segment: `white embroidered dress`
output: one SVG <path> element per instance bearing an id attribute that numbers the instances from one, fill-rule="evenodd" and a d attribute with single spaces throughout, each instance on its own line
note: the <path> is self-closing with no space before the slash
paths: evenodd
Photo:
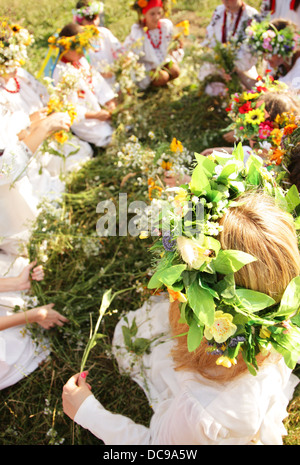
<path id="1" fill-rule="evenodd" d="M 279 77 L 279 81 L 283 82 L 290 87 L 291 90 L 296 92 L 299 93 L 300 91 L 300 57 L 298 57 L 293 67 L 284 77 Z"/>
<path id="2" fill-rule="evenodd" d="M 136 336 L 153 340 L 150 352 L 138 357 L 125 347 L 121 326 L 128 326 L 123 319 L 116 326 L 113 343 L 114 352 L 121 372 L 127 372 L 142 387 L 154 411 L 149 428 L 135 423 L 127 417 L 107 411 L 92 394 L 82 404 L 76 413 L 75 422 L 90 431 L 107 445 L 143 444 L 152 445 L 246 445 L 255 444 L 276 445 L 282 444 L 282 437 L 286 432 L 282 422 L 287 415 L 286 407 L 299 380 L 293 375 L 283 362 L 266 364 L 254 378 L 249 372 L 225 384 L 205 379 L 200 374 L 175 370 L 170 351 L 174 343 L 169 334 L 168 312 L 169 302 L 165 295 L 153 297 L 138 310 L 129 312 L 126 316 L 130 327 L 135 318 L 138 329 Z"/>
<path id="3" fill-rule="evenodd" d="M 280 18 L 281 19 L 285 19 L 291 21 L 295 24 L 300 27 L 300 7 L 296 12 L 292 10 L 290 6 L 291 4 L 291 0 L 276 0 L 275 5 L 275 11 L 271 14 L 271 6 L 272 0 L 262 0 L 261 11 L 263 16 L 270 14 L 270 19 L 272 20 Z"/>
<path id="4" fill-rule="evenodd" d="M 237 69 L 242 72 L 247 72 L 248 76 L 255 78 L 257 77 L 256 65 L 256 59 L 251 54 L 249 50 L 242 44 L 242 40 L 244 35 L 244 31 L 247 26 L 255 16 L 258 16 L 258 11 L 254 8 L 246 4 L 239 21 L 238 20 L 239 11 L 234 14 L 227 13 L 226 26 L 226 41 L 234 41 L 240 38 L 241 44 L 239 45 L 235 64 Z M 225 6 L 223 4 L 218 6 L 213 13 L 211 21 L 207 27 L 205 41 L 201 44 L 213 48 L 217 42 L 222 42 L 223 25 L 224 25 Z"/>
<path id="5" fill-rule="evenodd" d="M 0 390 L 13 385 L 34 371 L 39 365 L 43 361 L 47 358 L 50 352 L 46 340 L 37 345 L 28 333 L 26 333 L 26 326 L 20 325 L 0 331 Z M 1 253 L 0 254 L 0 277 L 2 278 L 18 276 L 28 263 L 27 259 L 21 257 L 17 258 Z M 23 292 L 19 291 L 13 291 L 9 292 L 4 292 L 0 293 L 0 317 L 12 314 L 15 306 L 22 308 L 26 305 Z"/>
<path id="6" fill-rule="evenodd" d="M 91 63 L 93 67 L 101 72 L 106 72 L 107 66 L 113 64 L 116 59 L 117 59 L 119 54 L 122 53 L 123 48 L 121 43 L 113 34 L 108 28 L 102 26 L 98 28 L 99 32 L 99 36 L 93 44 L 93 48 L 89 49 L 89 55 Z M 115 77 L 103 77 L 110 86 L 113 86 L 115 82 Z"/>
<path id="7" fill-rule="evenodd" d="M 74 92 L 70 98 L 76 109 L 77 117 L 72 126 L 72 131 L 81 139 L 100 147 L 106 147 L 111 141 L 113 130 L 109 121 L 101 121 L 97 119 L 90 119 L 84 118 L 87 112 L 99 112 L 104 105 L 115 97 L 114 92 L 101 75 L 92 68 L 85 57 L 79 59 L 79 65 L 89 78 L 80 80 L 80 91 Z M 59 82 L 60 77 L 67 64 L 61 61 L 56 66 L 53 73 L 53 78 L 55 83 Z"/>
<path id="8" fill-rule="evenodd" d="M 149 38 L 143 27 L 137 23 L 133 25 L 130 33 L 126 38 L 124 42 L 124 49 L 130 49 L 140 57 L 139 59 L 140 63 L 144 64 L 146 72 L 153 70 L 167 62 L 173 61 L 180 62 L 183 57 L 183 49 L 178 49 L 170 55 L 168 49 L 173 37 L 173 31 L 174 27 L 172 22 L 168 19 L 164 18 L 160 20 L 161 34 L 159 28 L 147 31 L 148 32 L 152 41 L 155 45 L 161 44 L 157 47 L 153 47 Z M 143 89 L 147 88 L 152 81 L 149 75 L 138 84 Z"/>

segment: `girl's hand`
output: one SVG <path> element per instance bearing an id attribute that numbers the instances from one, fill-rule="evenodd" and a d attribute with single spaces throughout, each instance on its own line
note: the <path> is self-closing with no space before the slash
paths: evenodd
<path id="1" fill-rule="evenodd" d="M 101 121 L 106 121 L 110 119 L 111 117 L 111 115 L 109 111 L 105 110 L 99 110 L 101 111 L 97 112 L 95 118 Z"/>
<path id="2" fill-rule="evenodd" d="M 31 280 L 39 281 L 43 280 L 44 276 L 44 271 L 42 265 L 35 267 L 36 263 L 36 260 L 28 265 L 27 265 L 16 279 L 17 281 L 17 290 L 26 290 L 30 289 L 31 285 Z M 30 275 L 31 269 L 32 270 L 31 277 Z"/>
<path id="3" fill-rule="evenodd" d="M 27 316 L 30 323 L 36 322 L 42 327 L 46 329 L 50 329 L 56 325 L 59 326 L 63 326 L 65 322 L 68 322 L 68 319 L 53 309 L 54 304 L 49 304 L 44 306 L 35 308 L 27 311 Z"/>
<path id="4" fill-rule="evenodd" d="M 88 396 L 92 395 L 91 387 L 86 381 L 87 372 L 82 373 L 78 373 L 71 377 L 64 386 L 62 395 L 63 409 L 64 413 L 70 417 L 73 420 L 79 408 L 83 402 Z"/>
<path id="5" fill-rule="evenodd" d="M 65 112 L 57 112 L 51 114 L 42 120 L 40 120 L 40 125 L 45 125 L 45 129 L 46 129 L 48 134 L 50 134 L 57 131 L 64 130 L 69 131 L 69 130 L 71 126 L 71 120 L 69 115 Z"/>

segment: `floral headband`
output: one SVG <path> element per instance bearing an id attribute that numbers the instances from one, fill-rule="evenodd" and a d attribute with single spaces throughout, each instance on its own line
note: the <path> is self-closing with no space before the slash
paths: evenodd
<path id="1" fill-rule="evenodd" d="M 281 163 L 284 152 L 281 146 L 284 137 L 291 134 L 297 128 L 296 117 L 293 112 L 277 115 L 275 121 L 271 121 L 268 114 L 265 109 L 265 104 L 262 96 L 267 92 L 284 92 L 288 90 L 287 86 L 283 83 L 274 80 L 271 76 L 267 75 L 267 77 L 263 78 L 259 76 L 255 86 L 252 90 L 233 94 L 230 105 L 226 110 L 230 118 L 233 122 L 228 129 L 234 130 L 235 135 L 238 140 L 252 140 L 257 145 L 259 149 L 266 149 L 269 153 L 269 161 L 278 165 Z"/>
<path id="2" fill-rule="evenodd" d="M 246 37 L 245 41 L 253 55 L 262 57 L 265 56 L 269 56 L 278 55 L 284 57 L 291 57 L 297 47 L 300 43 L 300 36 L 293 31 L 291 27 L 286 27 L 279 32 L 274 25 L 267 20 L 260 22 L 253 20 L 250 25 L 246 29 Z"/>
<path id="3" fill-rule="evenodd" d="M 11 23 L 4 18 L 0 18 L 0 74 L 6 74 L 14 72 L 17 67 L 23 66 L 27 58 L 27 47 L 32 44 L 34 40 L 32 35 L 24 28 L 17 24 Z"/>
<path id="4" fill-rule="evenodd" d="M 74 17 L 74 21 L 81 23 L 84 18 L 90 18 L 96 15 L 98 15 L 102 14 L 104 10 L 104 6 L 102 2 L 90 2 L 88 6 L 85 6 L 81 8 L 71 10 Z"/>
<path id="5" fill-rule="evenodd" d="M 61 36 L 63 37 L 52 35 L 48 40 L 50 48 L 55 49 L 57 48 L 63 50 L 63 52 L 67 52 L 69 50 L 75 50 L 80 53 L 85 49 L 92 47 L 92 41 L 95 37 L 99 36 L 99 32 L 98 28 L 92 25 L 82 26 L 83 31 L 73 36 L 67 37 L 69 36 Z"/>
<path id="6" fill-rule="evenodd" d="M 236 198 L 247 190 L 259 187 L 273 196 L 279 195 L 284 205 L 284 190 L 276 186 L 274 179 L 263 165 L 263 160 L 252 154 L 244 166 L 242 147 L 240 143 L 232 155 L 215 151 L 209 158 L 195 153 L 197 163 L 189 184 L 177 188 L 169 213 L 163 217 L 169 221 L 169 231 L 161 229 L 159 237 L 151 249 L 156 261 L 155 270 L 148 284 L 149 289 L 168 292 L 170 302 L 179 301 L 181 321 L 188 325 L 187 342 L 188 349 L 191 353 L 198 348 L 204 336 L 207 342 L 207 354 L 218 354 L 217 364 L 229 367 L 237 363 L 237 355 L 241 352 L 250 372 L 255 375 L 258 368 L 256 360 L 257 353 L 273 349 L 283 355 L 288 366 L 294 369 L 300 354 L 300 324 L 299 315 L 293 319 L 298 310 L 300 300 L 290 297 L 300 292 L 300 278 L 294 278 L 288 286 L 280 303 L 276 303 L 270 296 L 256 291 L 237 287 L 234 278 L 234 273 L 247 264 L 256 260 L 253 256 L 237 250 L 222 250 L 218 237 L 222 227 L 218 222 L 230 206 L 234 206 Z M 202 208 L 201 231 L 192 235 L 190 227 L 197 227 L 197 209 Z M 300 204 L 299 193 L 292 189 L 288 192 L 289 200 L 293 197 L 294 205 Z M 186 224 L 186 207 L 188 203 L 192 220 Z M 291 214 L 291 203 L 286 202 L 286 211 Z"/>

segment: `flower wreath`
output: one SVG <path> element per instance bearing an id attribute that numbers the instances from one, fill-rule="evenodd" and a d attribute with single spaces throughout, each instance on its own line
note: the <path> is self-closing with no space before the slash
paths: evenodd
<path id="1" fill-rule="evenodd" d="M 292 28 L 288 26 L 278 32 L 277 28 L 267 20 L 260 22 L 253 20 L 250 25 L 246 28 L 246 36 L 245 41 L 253 55 L 262 57 L 267 56 L 278 55 L 284 57 L 291 57 L 299 43 L 300 36 L 294 32 Z"/>
<path id="2" fill-rule="evenodd" d="M 32 44 L 34 40 L 32 35 L 28 31 L 28 30 L 15 23 L 11 23 L 4 18 L 0 18 L 0 74 L 6 74 L 14 72 L 17 67 L 23 66 L 27 58 L 27 47 Z"/>
<path id="3" fill-rule="evenodd" d="M 264 78 L 259 76 L 255 86 L 252 90 L 234 94 L 229 105 L 226 110 L 232 122 L 228 129 L 234 130 L 235 136 L 239 141 L 251 140 L 255 143 L 258 149 L 268 149 L 269 162 L 273 164 L 280 165 L 282 161 L 285 151 L 282 147 L 282 143 L 285 137 L 291 135 L 297 127 L 296 118 L 293 112 L 277 115 L 275 121 L 271 121 L 265 109 L 265 104 L 261 96 L 267 92 L 283 92 L 288 91 L 288 87 L 283 83 L 276 81 L 269 74 Z"/>
<path id="4" fill-rule="evenodd" d="M 84 30 L 76 35 L 68 37 L 62 36 L 62 37 L 54 35 L 49 37 L 48 41 L 50 49 L 59 49 L 63 51 L 63 54 L 69 50 L 76 50 L 77 52 L 81 52 L 86 49 L 92 47 L 92 41 L 94 38 L 99 36 L 99 32 L 98 28 L 93 25 L 87 25 L 85 26 L 81 26 Z"/>
<path id="5" fill-rule="evenodd" d="M 150 249 L 154 256 L 154 272 L 148 284 L 148 288 L 157 291 L 168 291 L 170 302 L 179 301 L 181 321 L 188 324 L 187 345 L 190 352 L 196 350 L 204 337 L 207 342 L 207 352 L 221 355 L 215 363 L 229 367 L 237 363 L 237 356 L 241 352 L 251 374 L 255 375 L 258 368 L 256 357 L 258 353 L 273 349 L 283 355 L 286 363 L 290 368 L 294 369 L 300 354 L 300 328 L 299 307 L 300 277 L 294 278 L 287 287 L 280 303 L 276 303 L 270 296 L 260 292 L 237 287 L 234 278 L 234 273 L 247 264 L 256 260 L 253 256 L 237 250 L 222 250 L 218 237 L 221 228 L 219 221 L 229 207 L 233 207 L 238 196 L 248 190 L 259 188 L 280 200 L 281 207 L 291 215 L 293 209 L 300 203 L 299 194 L 294 185 L 287 193 L 281 187 L 277 187 L 273 177 L 266 169 L 261 158 L 253 154 L 244 166 L 242 145 L 238 144 L 232 155 L 215 151 L 209 158 L 195 153 L 197 162 L 189 184 L 178 187 L 168 216 L 169 231 L 161 229 L 159 237 Z M 187 203 L 192 214 L 202 204 L 203 212 L 200 233 L 191 235 L 190 226 L 197 227 L 196 220 L 192 220 L 187 228 L 184 218 L 184 207 Z"/>
<path id="6" fill-rule="evenodd" d="M 79 23 L 85 18 L 91 18 L 96 15 L 100 15 L 103 13 L 104 9 L 104 4 L 101 2 L 93 1 L 95 2 L 90 2 L 88 6 L 85 6 L 81 8 L 71 10 L 75 20 Z"/>

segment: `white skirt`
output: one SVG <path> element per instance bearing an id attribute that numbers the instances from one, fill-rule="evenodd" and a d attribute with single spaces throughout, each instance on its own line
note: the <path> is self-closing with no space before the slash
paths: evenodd
<path id="1" fill-rule="evenodd" d="M 39 344 L 35 343 L 26 330 L 26 326 L 21 325 L 0 331 L 0 390 L 15 384 L 38 368 L 39 364 L 47 358 L 50 352 L 45 340 Z M 28 263 L 27 259 L 20 257 L 16 259 L 9 255 L 0 254 L 0 277 L 7 277 L 18 276 Z M 22 292 L 10 292 L 0 293 L 0 317 L 10 315 L 16 305 L 24 308 L 25 302 L 22 296 Z"/>

